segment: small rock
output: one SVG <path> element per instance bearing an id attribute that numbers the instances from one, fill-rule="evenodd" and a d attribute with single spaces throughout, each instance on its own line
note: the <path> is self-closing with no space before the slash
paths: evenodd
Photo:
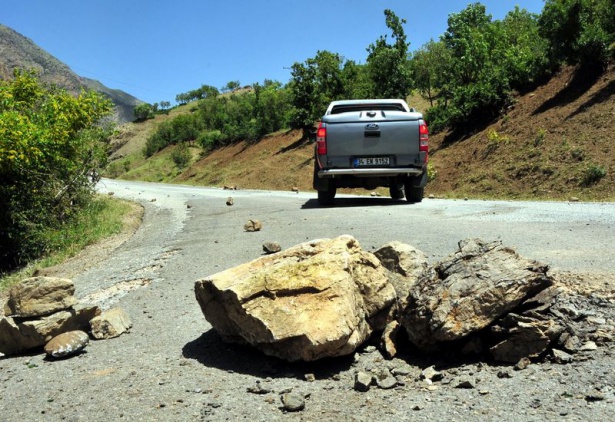
<path id="1" fill-rule="evenodd" d="M 456 388 L 471 389 L 475 388 L 475 382 L 474 378 L 467 376 L 464 376 L 460 377 L 455 381 L 454 386 Z"/>
<path id="2" fill-rule="evenodd" d="M 283 409 L 290 412 L 294 412 L 304 410 L 305 406 L 305 398 L 301 394 L 292 392 L 281 395 L 281 400 L 283 405 Z"/>
<path id="3" fill-rule="evenodd" d="M 281 251 L 281 245 L 277 242 L 267 242 L 262 245 L 263 251 L 267 254 L 275 253 Z"/>
<path id="4" fill-rule="evenodd" d="M 304 377 L 307 382 L 314 382 L 316 379 L 314 374 L 310 373 L 306 374 L 305 373 Z"/>
<path id="5" fill-rule="evenodd" d="M 572 362 L 573 358 L 573 356 L 563 351 L 556 349 L 552 349 L 553 357 L 555 362 L 559 364 L 563 364 Z"/>
<path id="6" fill-rule="evenodd" d="M 574 353 L 578 352 L 581 346 L 581 341 L 578 337 L 573 335 L 568 337 L 563 345 L 564 350 L 568 352 L 569 353 Z"/>
<path id="7" fill-rule="evenodd" d="M 149 201 L 152 202 L 156 202 L 156 198 L 153 198 Z"/>
<path id="8" fill-rule="evenodd" d="M 512 378 L 513 376 L 511 372 L 507 370 L 501 370 L 497 372 L 497 377 L 501 379 L 508 378 Z"/>
<path id="9" fill-rule="evenodd" d="M 579 350 L 582 351 L 592 351 L 597 350 L 598 347 L 595 342 L 591 341 L 588 341 L 581 346 Z"/>
<path id="10" fill-rule="evenodd" d="M 97 339 L 107 339 L 117 337 L 126 332 L 133 326 L 129 316 L 122 308 L 116 307 L 103 312 L 98 316 L 95 317 L 90 321 L 92 336 Z"/>
<path id="11" fill-rule="evenodd" d="M 591 317 L 587 317 L 586 321 L 592 324 L 599 325 L 605 325 L 606 323 L 606 319 L 601 317 L 589 316 Z"/>
<path id="12" fill-rule="evenodd" d="M 250 219 L 244 226 L 244 231 L 250 232 L 254 232 L 259 231 L 262 229 L 262 223 L 258 220 L 254 219 Z"/>
<path id="13" fill-rule="evenodd" d="M 364 353 L 368 354 L 373 353 L 378 349 L 376 347 L 372 345 L 367 345 L 369 346 L 365 347 L 364 352 Z"/>
<path id="14" fill-rule="evenodd" d="M 372 382 L 372 376 L 364 372 L 357 372 L 355 376 L 354 390 L 362 392 L 367 392 L 369 389 Z"/>
<path id="15" fill-rule="evenodd" d="M 87 333 L 79 330 L 75 330 L 61 334 L 51 339 L 44 347 L 44 349 L 47 355 L 56 358 L 60 358 L 74 355 L 82 351 L 89 343 L 89 338 Z"/>
<path id="16" fill-rule="evenodd" d="M 226 201 L 226 205 L 228 206 L 232 206 L 234 203 L 234 201 L 232 197 L 228 197 Z"/>
<path id="17" fill-rule="evenodd" d="M 397 386 L 397 379 L 392 376 L 388 376 L 382 379 L 377 379 L 376 384 L 378 388 L 383 389 L 389 389 L 393 388 Z"/>
<path id="18" fill-rule="evenodd" d="M 262 395 L 271 393 L 272 391 L 271 389 L 263 387 L 259 381 L 257 381 L 255 386 L 246 388 L 248 389 L 246 390 L 250 393 Z"/>
<path id="19" fill-rule="evenodd" d="M 525 357 L 524 357 L 520 359 L 514 367 L 515 370 L 523 370 L 527 368 L 529 366 L 531 362 L 529 358 Z"/>
<path id="20" fill-rule="evenodd" d="M 442 372 L 437 371 L 434 366 L 430 366 L 422 371 L 421 374 L 421 379 L 424 379 L 432 381 L 437 381 L 442 380 L 443 376 Z"/>

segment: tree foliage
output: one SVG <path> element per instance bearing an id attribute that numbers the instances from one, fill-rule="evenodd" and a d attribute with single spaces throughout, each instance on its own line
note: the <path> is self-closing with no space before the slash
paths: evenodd
<path id="1" fill-rule="evenodd" d="M 548 62 L 545 58 L 547 45 L 538 33 L 538 17 L 516 7 L 501 21 L 494 21 L 481 3 L 473 3 L 460 12 L 449 15 L 447 31 L 441 36 L 438 42 L 432 41 L 418 51 L 412 60 L 412 67 L 419 91 L 437 103 L 427 113 L 430 128 L 435 131 L 448 127 L 456 129 L 468 129 L 497 117 L 510 102 L 512 89 L 523 89 L 534 84 L 548 73 Z"/>
<path id="2" fill-rule="evenodd" d="M 13 79 L 9 81 L 0 81 L 0 270 L 11 269 L 45 253 L 44 233 L 47 228 L 56 227 L 69 219 L 91 199 L 98 169 L 104 166 L 106 159 L 106 138 L 109 129 L 96 124 L 112 110 L 111 102 L 100 94 L 90 91 L 83 91 L 76 97 L 56 87 L 42 85 L 34 73 L 16 70 Z"/>
<path id="3" fill-rule="evenodd" d="M 213 86 L 207 85 L 202 85 L 200 88 L 176 95 L 176 101 L 180 104 L 186 104 L 189 102 L 202 99 L 216 97 L 219 95 L 219 90 Z"/>
<path id="4" fill-rule="evenodd" d="M 320 119 L 325 112 L 328 105 L 331 101 L 343 99 L 364 98 L 371 92 L 371 86 L 363 67 L 358 65 L 353 61 L 345 60 L 338 54 L 327 51 L 318 51 L 315 57 L 307 59 L 304 63 L 294 63 L 292 67 L 292 78 L 288 85 L 290 93 L 290 100 L 293 106 L 290 119 L 291 127 L 307 130 L 311 129 L 316 121 Z"/>
<path id="5" fill-rule="evenodd" d="M 579 64 L 583 66 L 602 68 L 614 57 L 615 49 L 615 0 L 547 0 L 540 18 L 540 28 L 543 35 L 549 42 L 549 56 L 552 62 L 557 63 L 564 61 L 571 64 Z"/>
<path id="6" fill-rule="evenodd" d="M 182 114 L 160 124 L 155 132 L 148 138 L 143 153 L 148 157 L 169 146 L 194 141 L 207 150 L 239 141 L 253 141 L 268 133 L 276 131 L 288 126 L 290 110 L 290 103 L 287 91 L 279 81 L 265 80 L 262 84 L 256 83 L 251 91 L 226 95 L 207 95 L 198 102 L 193 113 L 189 114 Z"/>
<path id="7" fill-rule="evenodd" d="M 406 36 L 403 27 L 407 20 L 398 18 L 393 11 L 388 9 L 384 10 L 386 25 L 392 32 L 393 44 L 388 44 L 386 35 L 382 36 L 367 48 L 368 55 L 367 60 L 367 71 L 372 84 L 372 98 L 398 98 L 405 99 L 413 88 L 408 60 L 408 50 L 410 43 L 406 42 Z"/>

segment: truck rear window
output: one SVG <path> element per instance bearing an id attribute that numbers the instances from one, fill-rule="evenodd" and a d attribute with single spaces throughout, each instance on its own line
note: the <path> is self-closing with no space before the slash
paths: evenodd
<path id="1" fill-rule="evenodd" d="M 400 104 L 396 103 L 385 103 L 373 104 L 365 103 L 367 104 L 362 104 L 344 105 L 334 106 L 331 111 L 331 114 L 338 114 L 350 112 L 365 111 L 379 110 L 388 111 L 405 111 L 404 107 Z"/>

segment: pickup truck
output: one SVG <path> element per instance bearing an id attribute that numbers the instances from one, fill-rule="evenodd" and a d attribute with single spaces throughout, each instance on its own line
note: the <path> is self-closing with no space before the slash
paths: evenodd
<path id="1" fill-rule="evenodd" d="M 316 134 L 313 186 L 318 193 L 318 201 L 321 206 L 333 205 L 337 188 L 364 188 L 370 190 L 380 187 L 388 187 L 392 199 L 406 199 L 411 203 L 420 202 L 423 198 L 425 186 L 427 182 L 427 167 L 429 138 L 428 127 L 421 114 L 410 108 L 405 101 L 396 99 L 368 100 L 355 100 L 333 101 L 328 107 L 318 126 Z"/>

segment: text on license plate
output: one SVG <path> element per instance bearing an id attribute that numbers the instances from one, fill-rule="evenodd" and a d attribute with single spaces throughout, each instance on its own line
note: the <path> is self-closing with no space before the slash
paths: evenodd
<path id="1" fill-rule="evenodd" d="M 355 158 L 354 162 L 355 166 L 378 166 L 389 165 L 389 157 L 372 157 L 370 158 Z"/>

